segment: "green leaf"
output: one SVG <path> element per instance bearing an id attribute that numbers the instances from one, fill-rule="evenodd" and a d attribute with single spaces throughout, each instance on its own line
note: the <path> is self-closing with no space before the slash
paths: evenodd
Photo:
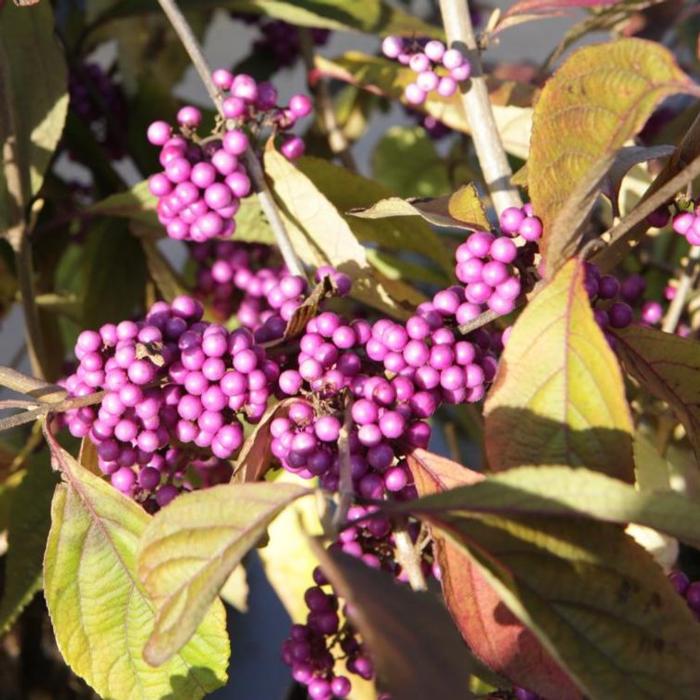
<path id="1" fill-rule="evenodd" d="M 136 575 L 136 555 L 139 542 L 151 519 L 139 506 L 105 482 L 85 470 L 57 445 L 55 454 L 67 483 L 56 487 L 52 507 L 52 522 L 44 562 L 44 586 L 47 603 L 58 645 L 65 661 L 103 697 L 130 700 L 165 697 L 186 700 L 201 698 L 225 683 L 229 652 L 223 606 L 218 602 L 205 618 L 192 640 L 166 664 L 156 669 L 146 663 L 141 655 L 156 614 Z"/>
<path id="2" fill-rule="evenodd" d="M 124 192 L 117 193 L 109 196 L 88 208 L 87 213 L 128 219 L 136 222 L 155 227 L 161 227 L 156 214 L 157 199 L 149 192 L 148 181 L 144 180 Z"/>
<path id="3" fill-rule="evenodd" d="M 11 502 L 9 508 L 8 549 L 5 566 L 5 585 L 0 603 L 0 636 L 7 630 L 41 587 L 43 557 L 50 524 L 51 499 L 57 481 L 55 473 L 51 469 L 44 449 L 42 460 L 34 456 L 26 473 L 20 484 L 11 491 Z"/>
<path id="4" fill-rule="evenodd" d="M 415 17 L 381 0 L 363 0 L 361 4 L 354 0 L 296 0 L 292 3 L 281 0 L 184 0 L 179 3 L 183 10 L 228 9 L 237 12 L 261 14 L 300 26 L 324 28 L 335 30 L 351 30 L 380 35 L 396 34 L 425 36 L 444 38 L 442 30 Z M 158 7 L 148 0 L 123 0 L 107 13 L 111 18 L 153 11 Z"/>
<path id="5" fill-rule="evenodd" d="M 443 195 L 449 192 L 451 188 L 447 170 L 442 158 L 437 152 L 434 142 L 421 126 L 395 126 L 388 129 L 377 144 L 372 155 L 372 166 L 374 177 L 402 197 L 433 197 Z M 405 166 L 410 162 L 410 167 Z"/>
<path id="6" fill-rule="evenodd" d="M 374 244 L 387 250 L 416 252 L 434 261 L 447 273 L 451 275 L 454 264 L 452 257 L 438 237 L 427 224 L 417 220 L 408 222 L 382 221 L 360 221 L 354 216 L 345 215 L 355 208 L 369 206 L 380 197 L 389 197 L 395 193 L 379 183 L 349 171 L 326 160 L 312 157 L 303 157 L 295 164 L 329 200 L 341 214 L 360 242 L 367 244 Z"/>
<path id="7" fill-rule="evenodd" d="M 491 226 L 484 206 L 474 184 L 468 184 L 451 194 L 436 198 L 416 198 L 402 199 L 395 197 L 383 199 L 368 207 L 353 209 L 348 212 L 357 218 L 380 219 L 387 217 L 396 217 L 419 216 L 434 226 L 470 230 L 490 230 Z"/>
<path id="8" fill-rule="evenodd" d="M 616 350 L 626 372 L 633 376 L 645 389 L 658 398 L 666 401 L 677 418 L 684 426 L 696 455 L 700 457 L 700 346 L 699 342 L 638 325 L 634 325 L 615 333 Z"/>
<path id="9" fill-rule="evenodd" d="M 692 699 L 700 695 L 700 667 L 696 661 L 700 628 L 684 600 L 675 592 L 660 567 L 616 525 L 555 518 L 481 516 L 476 518 L 459 515 L 432 513 L 424 517 L 456 549 L 469 557 L 506 606 L 531 630 L 550 655 L 564 667 L 584 693 L 593 700 L 620 698 L 635 700 L 655 700 L 660 697 Z M 575 697 L 561 691 L 555 697 Z"/>
<path id="10" fill-rule="evenodd" d="M 558 466 L 527 466 L 506 470 L 471 485 L 453 489 L 413 502 L 408 506 L 401 505 L 400 509 L 416 512 L 447 512 L 469 514 L 494 514 L 511 516 L 538 515 L 591 519 L 620 524 L 637 523 L 668 534 L 696 547 L 700 546 L 700 511 L 698 504 L 673 491 L 642 492 L 621 481 L 587 469 Z"/>
<path id="11" fill-rule="evenodd" d="M 188 293 L 179 275 L 172 267 L 169 262 L 162 254 L 154 240 L 145 238 L 141 238 L 141 245 L 143 249 L 149 273 L 151 278 L 155 283 L 164 300 L 171 302 L 176 297 Z"/>
<path id="12" fill-rule="evenodd" d="M 106 322 L 117 322 L 133 315 L 135 311 L 143 307 L 147 270 L 144 253 L 139 241 L 128 231 L 127 221 L 113 220 L 104 220 L 97 223 L 89 232 L 82 253 L 82 260 L 84 280 L 83 295 L 83 322 L 88 327 L 97 327 Z"/>
<path id="13" fill-rule="evenodd" d="M 584 269 L 578 261 L 570 261 L 535 296 L 515 323 L 501 359 L 495 381 L 485 405 L 485 429 L 487 457 L 494 470 L 529 464 L 554 464 L 586 467 L 631 482 L 634 477 L 631 441 L 632 424 L 621 374 L 616 358 L 594 319 L 583 283 Z"/>
<path id="14" fill-rule="evenodd" d="M 415 75 L 410 69 L 390 60 L 353 51 L 331 60 L 321 56 L 316 56 L 315 65 L 321 74 L 356 86 L 373 94 L 387 97 L 401 102 L 415 111 L 431 115 L 452 129 L 470 134 L 469 122 L 463 108 L 460 96 L 456 95 L 450 98 L 443 98 L 432 92 L 421 106 L 409 105 L 404 99 L 404 88 L 414 80 Z M 495 80 L 487 82 L 494 114 L 505 150 L 519 157 L 527 157 L 532 111 L 529 106 L 534 94 L 533 89 L 520 84 Z"/>
<path id="15" fill-rule="evenodd" d="M 144 651 L 144 658 L 156 666 L 166 662 L 186 644 L 201 622 L 234 568 L 261 537 L 270 523 L 285 507 L 309 491 L 297 485 L 270 483 L 226 484 L 182 495 L 155 516 L 145 531 L 140 543 L 138 561 L 139 577 L 157 608 L 155 625 Z"/>
<path id="16" fill-rule="evenodd" d="M 54 20 L 50 3 L 46 2 L 29 10 L 6 3 L 0 9 L 0 174 L 0 232 L 4 232 L 23 221 L 24 209 L 40 189 L 45 171 L 52 157 L 62 132 L 68 106 L 66 65 L 63 52 L 54 35 Z"/>
<path id="17" fill-rule="evenodd" d="M 282 214 L 296 252 L 305 263 L 312 266 L 329 264 L 348 274 L 353 282 L 352 297 L 381 311 L 403 318 L 408 317 L 417 304 L 425 300 L 421 294 L 403 282 L 390 280 L 382 276 L 369 265 L 364 249 L 355 236 L 346 221 L 332 204 L 314 185 L 312 181 L 286 159 L 272 148 L 268 148 L 265 153 L 265 170 L 272 183 L 275 195 L 283 206 Z"/>
<path id="18" fill-rule="evenodd" d="M 546 84 L 535 106 L 528 171 L 528 187 L 534 210 L 544 223 L 543 252 L 546 257 L 558 258 L 559 252 L 556 248 L 550 253 L 550 229 L 559 210 L 580 181 L 599 159 L 612 154 L 640 130 L 660 100 L 673 93 L 692 91 L 692 83 L 676 64 L 671 52 L 659 44 L 638 39 L 619 39 L 609 43 L 585 47 L 573 53 Z"/>
<path id="19" fill-rule="evenodd" d="M 313 548 L 324 574 L 338 593 L 347 602 L 351 620 L 360 633 L 392 695 L 403 700 L 424 700 L 429 697 L 442 698 L 474 698 L 468 690 L 469 675 L 472 670 L 469 657 L 459 636 L 442 604 L 430 593 L 413 591 L 396 583 L 390 574 L 375 570 L 342 553 L 329 551 L 315 541 Z"/>
<path id="20" fill-rule="evenodd" d="M 661 456 L 652 441 L 640 427 L 635 432 L 633 446 L 635 465 L 636 484 L 643 491 L 666 491 L 671 489 L 670 480 L 670 467 L 667 459 Z"/>

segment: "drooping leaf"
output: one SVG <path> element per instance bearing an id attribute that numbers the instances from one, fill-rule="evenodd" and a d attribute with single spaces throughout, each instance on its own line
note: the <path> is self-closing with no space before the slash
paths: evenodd
<path id="1" fill-rule="evenodd" d="M 136 570 L 137 546 L 151 518 L 138 505 L 105 482 L 84 469 L 56 445 L 54 456 L 59 460 L 66 483 L 56 487 L 52 505 L 52 521 L 44 561 L 44 586 L 46 599 L 58 646 L 65 661 L 103 697 L 130 700 L 154 697 L 188 700 L 201 698 L 225 683 L 229 649 L 223 606 L 219 603 L 209 611 L 194 637 L 179 653 L 158 669 L 147 664 L 141 655 L 156 615 L 151 602 L 138 581 Z"/>
<path id="2" fill-rule="evenodd" d="M 630 482 L 634 477 L 631 441 L 632 425 L 621 374 L 615 357 L 594 319 L 583 283 L 583 265 L 571 260 L 557 274 L 530 302 L 514 325 L 500 362 L 498 372 L 485 406 L 486 451 L 491 467 L 496 470 L 527 464 L 556 464 L 587 467 Z"/>
<path id="3" fill-rule="evenodd" d="M 503 14 L 494 28 L 493 34 L 529 21 L 557 17 L 569 14 L 571 10 L 579 8 L 592 8 L 616 4 L 619 0 L 520 0 L 509 7 Z"/>
<path id="4" fill-rule="evenodd" d="M 156 515 L 145 530 L 139 546 L 138 565 L 139 578 L 148 592 L 157 610 L 154 628 L 144 650 L 144 657 L 150 664 L 159 665 L 167 661 L 187 643 L 216 599 L 218 593 L 235 567 L 264 533 L 270 521 L 289 504 L 308 491 L 298 486 L 272 483 L 226 484 L 182 495 Z"/>
<path id="5" fill-rule="evenodd" d="M 451 189 L 448 171 L 442 157 L 436 150 L 435 143 L 421 126 L 393 126 L 387 130 L 377 144 L 372 154 L 372 169 L 374 177 L 402 197 L 432 197 L 444 195 Z M 405 167 L 408 162 L 412 167 Z"/>
<path id="6" fill-rule="evenodd" d="M 478 659 L 493 671 L 510 679 L 513 684 L 536 691 L 546 698 L 553 697 L 563 700 L 580 699 L 580 694 L 563 671 L 544 650 L 533 634 L 503 604 L 500 597 L 487 582 L 475 563 L 462 551 L 432 528 L 435 556 L 441 571 L 441 585 L 448 608 L 461 634 Z M 414 450 L 407 458 L 419 496 L 427 496 L 483 481 L 484 475 L 438 455 L 424 450 Z"/>
<path id="7" fill-rule="evenodd" d="M 690 700 L 700 693 L 700 667 L 693 661 L 700 638 L 700 629 L 685 602 L 675 591 L 659 566 L 616 525 L 589 522 L 584 526 L 575 520 L 528 517 L 470 516 L 432 513 L 422 516 L 457 549 L 471 558 L 488 584 L 503 601 L 495 610 L 496 618 L 509 625 L 508 609 L 531 630 L 545 649 L 569 674 L 584 694 L 595 700 L 618 697 L 647 700 L 669 695 Z M 549 688 L 551 698 L 576 698 L 576 694 L 555 686 Z"/>
<path id="8" fill-rule="evenodd" d="M 385 250 L 414 251 L 436 262 L 444 271 L 451 272 L 453 265 L 451 257 L 438 237 L 426 224 L 418 220 L 407 222 L 397 222 L 385 221 L 363 222 L 347 217 L 348 210 L 358 207 L 368 206 L 379 198 L 392 196 L 393 192 L 379 183 L 340 167 L 327 160 L 308 156 L 297 161 L 297 166 L 332 203 L 346 220 L 361 243 L 379 246 Z"/>
<path id="9" fill-rule="evenodd" d="M 11 491 L 11 501 L 9 507 L 8 546 L 5 567 L 5 584 L 0 603 L 0 636 L 6 631 L 41 587 L 43 557 L 50 524 L 50 512 L 52 495 L 57 480 L 46 459 L 34 457 L 21 483 Z"/>
<path id="10" fill-rule="evenodd" d="M 275 194 L 284 207 L 282 213 L 296 252 L 306 264 L 317 265 L 330 264 L 349 275 L 353 282 L 351 296 L 380 310 L 401 317 L 407 317 L 416 305 L 424 300 L 422 295 L 408 285 L 399 281 L 388 280 L 373 270 L 367 261 L 365 251 L 342 216 L 304 174 L 273 149 L 269 147 L 265 153 L 265 170 L 272 182 Z"/>
<path id="11" fill-rule="evenodd" d="M 468 690 L 468 680 L 471 669 L 469 659 L 462 642 L 445 609 L 430 593 L 413 591 L 394 582 L 389 574 L 374 570 L 344 554 L 326 550 L 316 541 L 313 547 L 324 573 L 338 593 L 347 601 L 351 620 L 359 631 L 392 695 L 403 700 L 424 700 L 429 697 L 444 698 L 473 698 Z"/>
<path id="12" fill-rule="evenodd" d="M 544 230 L 542 247 L 546 259 L 550 254 L 550 229 L 557 214 L 580 180 L 598 160 L 614 152 L 639 131 L 659 101 L 670 94 L 690 91 L 692 85 L 688 78 L 678 67 L 670 51 L 658 44 L 638 39 L 620 39 L 610 43 L 585 47 L 573 53 L 545 86 L 535 107 L 528 174 L 529 191 L 535 212 L 543 220 Z M 552 257 L 557 258 L 556 248 Z"/>
<path id="13" fill-rule="evenodd" d="M 381 200 L 369 207 L 350 210 L 350 214 L 356 217 L 373 219 L 391 217 L 420 216 L 434 226 L 471 230 L 489 230 L 491 227 L 483 204 L 476 188 L 473 184 L 467 184 L 452 194 L 436 198 L 415 198 L 403 199 L 396 197 Z"/>
<path id="14" fill-rule="evenodd" d="M 155 240 L 143 237 L 140 240 L 144 253 L 150 277 L 155 283 L 161 295 L 167 302 L 171 302 L 174 298 L 187 292 L 180 277 L 160 251 Z"/>
<path id="15" fill-rule="evenodd" d="M 63 52 L 54 35 L 54 19 L 51 4 L 44 1 L 40 6 L 27 11 L 7 3 L 0 7 L 0 232 L 4 233 L 22 221 L 25 208 L 41 187 L 44 174 L 62 133 L 68 106 L 66 65 Z"/>
<path id="16" fill-rule="evenodd" d="M 624 369 L 639 381 L 641 385 L 653 395 L 667 402 L 679 421 L 683 424 L 697 455 L 700 456 L 700 344 L 696 341 L 683 338 L 651 328 L 635 325 L 615 333 L 616 349 Z"/>
<path id="17" fill-rule="evenodd" d="M 431 115 L 452 129 L 466 133 L 471 131 L 459 95 L 444 99 L 435 93 L 430 94 L 423 105 L 417 106 L 406 103 L 403 93 L 406 86 L 415 80 L 413 72 L 394 61 L 353 51 L 331 60 L 321 56 L 316 57 L 315 64 L 320 74 L 357 86 L 373 94 L 387 97 L 401 102 L 415 111 Z M 534 89 L 509 82 L 492 80 L 487 84 L 493 99 L 493 110 L 505 150 L 519 157 L 526 157 L 528 149 L 532 111 L 529 106 L 534 95 Z"/>

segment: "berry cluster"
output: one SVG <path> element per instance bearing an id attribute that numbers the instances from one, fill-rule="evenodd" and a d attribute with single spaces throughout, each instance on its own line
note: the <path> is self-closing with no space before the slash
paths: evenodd
<path id="1" fill-rule="evenodd" d="M 416 106 L 424 103 L 430 93 L 434 91 L 441 97 L 449 98 L 457 92 L 459 83 L 467 80 L 471 73 L 471 66 L 466 57 L 456 48 L 447 49 L 441 41 L 435 40 L 422 41 L 405 39 L 398 36 L 387 36 L 382 43 L 382 53 L 388 58 L 396 60 L 402 65 L 406 65 L 417 75 L 414 81 L 405 87 L 404 96 L 408 103 Z"/>
<path id="2" fill-rule="evenodd" d="M 584 286 L 593 307 L 594 317 L 597 323 L 605 332 L 608 328 L 621 329 L 629 326 L 633 319 L 633 311 L 630 304 L 635 302 L 643 295 L 645 288 L 644 279 L 639 275 L 631 275 L 621 283 L 614 275 L 601 275 L 596 265 L 587 262 L 585 273 Z"/>
<path id="3" fill-rule="evenodd" d="M 690 245 L 695 246 L 700 245 L 700 209 L 695 202 L 693 211 L 689 210 L 679 212 L 672 218 L 672 227 L 675 232 L 685 237 Z"/>
<path id="4" fill-rule="evenodd" d="M 499 217 L 499 221 L 502 232 L 512 237 L 519 236 L 529 242 L 536 242 L 541 238 L 543 231 L 542 221 L 534 215 L 532 205 L 528 203 L 521 208 L 517 207 L 510 207 L 505 209 Z"/>
<path id="5" fill-rule="evenodd" d="M 270 56 L 277 68 L 285 68 L 293 66 L 299 59 L 301 55 L 301 41 L 299 28 L 280 20 L 263 21 L 259 25 L 261 36 L 253 42 L 253 51 L 255 55 L 263 55 Z M 327 42 L 331 31 L 313 27 L 310 31 L 312 43 L 316 46 L 324 46 Z"/>
<path id="6" fill-rule="evenodd" d="M 163 121 L 157 121 L 148 126 L 147 137 L 150 143 L 160 147 L 160 162 L 164 169 L 149 178 L 149 190 L 158 200 L 157 211 L 159 219 L 172 239 L 202 242 L 214 238 L 230 236 L 235 230 L 234 218 L 240 206 L 240 200 L 251 193 L 251 182 L 242 158 L 249 148 L 249 135 L 258 135 L 264 125 L 284 132 L 312 111 L 312 104 L 307 96 L 299 94 L 292 97 L 286 108 L 276 106 L 278 91 L 269 83 L 257 83 L 251 76 L 244 74 L 234 75 L 223 68 L 211 74 L 215 83 L 225 96 L 221 104 L 226 124 L 209 137 L 201 138 L 196 133 L 202 121 L 202 112 L 190 104 L 180 109 L 177 115 L 180 134 L 174 136 L 171 126 Z M 296 136 L 287 136 L 281 146 L 281 152 L 289 159 L 300 157 L 304 151 L 304 141 Z"/>
<path id="7" fill-rule="evenodd" d="M 96 63 L 87 63 L 78 66 L 71 71 L 69 78 L 69 108 L 79 119 L 87 125 L 96 140 L 107 152 L 112 160 L 118 160 L 124 156 L 126 151 L 126 125 L 128 113 L 126 97 L 120 85 Z"/>
<path id="8" fill-rule="evenodd" d="M 97 447 L 99 467 L 119 490 L 145 501 L 154 495 L 156 504 L 162 507 L 178 493 L 173 481 L 191 464 L 203 484 L 217 483 L 231 473 L 227 461 L 243 443 L 243 429 L 239 418 L 255 423 L 263 416 L 271 389 L 278 378 L 279 370 L 245 328 L 229 332 L 219 325 L 202 322 L 202 307 L 190 297 L 178 297 L 169 305 L 161 301 L 153 305 L 143 321 L 104 325 L 97 331 L 82 331 L 75 346 L 78 368 L 63 382 L 70 396 L 83 396 L 102 389 L 106 393 L 98 405 L 71 410 L 65 414 L 66 425 L 75 437 L 88 437 Z"/>
<path id="9" fill-rule="evenodd" d="M 698 620 L 700 620 L 700 581 L 691 582 L 688 576 L 683 572 L 679 570 L 674 570 L 669 575 L 670 580 L 676 590 L 686 601 L 689 607 L 695 615 Z"/>

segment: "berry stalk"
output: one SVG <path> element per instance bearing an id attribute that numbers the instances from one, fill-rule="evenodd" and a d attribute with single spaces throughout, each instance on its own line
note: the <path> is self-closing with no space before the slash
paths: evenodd
<path id="1" fill-rule="evenodd" d="M 445 30 L 450 47 L 459 49 L 467 55 L 472 69 L 469 89 L 461 91 L 462 102 L 471 128 L 471 132 L 480 166 L 495 208 L 498 214 L 510 207 L 520 207 L 522 203 L 516 187 L 511 182 L 512 172 L 502 145 L 491 107 L 479 52 L 469 11 L 468 0 L 440 0 L 440 8 Z"/>
<path id="2" fill-rule="evenodd" d="M 253 150 L 249 147 L 245 154 L 246 165 L 264 213 L 273 231 L 277 245 L 288 269 L 294 275 L 304 275 L 304 268 L 294 250 L 283 222 L 266 183 L 263 171 L 259 161 Z M 200 46 L 187 21 L 173 0 L 159 0 L 160 5 L 181 41 L 214 104 L 224 120 L 221 95 L 211 77 L 211 70 L 204 57 Z"/>

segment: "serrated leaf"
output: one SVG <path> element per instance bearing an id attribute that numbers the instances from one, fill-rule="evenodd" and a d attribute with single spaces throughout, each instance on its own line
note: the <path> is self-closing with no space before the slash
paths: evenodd
<path id="1" fill-rule="evenodd" d="M 156 669 L 146 663 L 141 654 L 156 613 L 136 576 L 136 556 L 138 543 L 151 518 L 142 509 L 107 483 L 88 472 L 56 445 L 54 455 L 58 459 L 67 482 L 56 487 L 52 505 L 52 521 L 44 562 L 44 581 L 45 595 L 59 650 L 74 672 L 85 679 L 101 697 L 129 700 L 144 700 L 163 697 L 186 700 L 201 698 L 225 683 L 229 649 L 223 606 L 219 603 L 211 609 L 189 644 L 166 664 Z"/>
<path id="2" fill-rule="evenodd" d="M 49 532 L 51 500 L 57 480 L 46 459 L 38 459 L 34 456 L 24 477 L 19 485 L 11 490 L 11 501 L 9 507 L 8 546 L 5 567 L 5 583 L 0 604 L 0 636 L 7 630 L 41 587 L 42 565 L 47 536 Z"/>
<path id="3" fill-rule="evenodd" d="M 666 401 L 680 422 L 684 425 L 696 455 L 700 457 L 700 344 L 696 341 L 683 338 L 651 328 L 635 325 L 615 333 L 616 350 L 626 372 L 635 377 L 645 389 L 658 398 Z"/>
<path id="4" fill-rule="evenodd" d="M 408 317 L 417 304 L 425 300 L 421 294 L 405 283 L 387 279 L 372 269 L 367 260 L 365 252 L 345 220 L 331 203 L 304 174 L 272 148 L 267 147 L 264 159 L 266 173 L 271 180 L 275 194 L 283 206 L 282 214 L 296 252 L 305 263 L 317 266 L 328 264 L 349 275 L 353 282 L 350 296 L 379 310 L 400 317 Z"/>
<path id="5" fill-rule="evenodd" d="M 307 491 L 296 485 L 269 483 L 226 484 L 182 495 L 157 514 L 148 525 L 139 544 L 138 575 L 157 609 L 154 628 L 144 650 L 144 658 L 156 666 L 164 663 L 186 644 L 210 608 L 228 577 L 244 556 L 257 542 L 276 515 Z"/>
<path id="6" fill-rule="evenodd" d="M 349 210 L 357 207 L 368 206 L 378 198 L 392 196 L 393 192 L 381 184 L 338 166 L 327 160 L 308 156 L 297 161 L 297 166 L 335 206 L 348 223 L 353 232 L 362 243 L 379 246 L 383 249 L 401 251 L 413 251 L 433 260 L 445 271 L 451 273 L 454 265 L 452 258 L 436 234 L 423 221 L 400 222 L 383 221 L 365 222 L 347 216 Z"/>
<path id="7" fill-rule="evenodd" d="M 437 529 L 431 528 L 435 555 L 441 569 L 441 584 L 447 606 L 461 634 L 477 658 L 493 671 L 510 679 L 513 684 L 535 691 L 545 698 L 560 700 L 579 700 L 580 693 L 559 666 L 546 652 L 530 630 L 507 609 L 494 589 L 484 578 L 478 567 L 465 552 L 441 535 Z M 457 487 L 482 482 L 485 476 L 438 455 L 422 450 L 417 450 L 406 457 L 420 496 L 441 493 Z"/>
<path id="8" fill-rule="evenodd" d="M 578 261 L 572 260 L 532 299 L 514 325 L 500 362 L 496 378 L 485 405 L 485 433 L 487 457 L 492 468 L 496 471 L 526 464 L 555 464 L 586 467 L 632 482 L 634 475 L 631 441 L 632 424 L 621 374 L 616 358 L 595 321 L 583 283 L 584 269 Z"/>
<path id="9" fill-rule="evenodd" d="M 408 587 L 397 584 L 389 573 L 372 569 L 345 554 L 326 550 L 317 541 L 313 547 L 325 576 L 330 580 L 334 590 L 347 601 L 351 621 L 358 629 L 371 654 L 380 674 L 392 695 L 403 700 L 424 700 L 430 697 L 450 699 L 466 699 L 475 697 L 468 691 L 468 680 L 471 669 L 468 655 L 459 636 L 443 606 L 432 594 L 425 592 L 413 592 Z"/>
<path id="10" fill-rule="evenodd" d="M 352 216 L 372 219 L 390 217 L 420 216 L 434 226 L 470 230 L 490 230 L 491 227 L 483 204 L 475 186 L 471 183 L 463 186 L 452 194 L 436 198 L 416 198 L 402 199 L 395 197 L 381 200 L 369 207 L 353 209 L 349 212 Z"/>
<path id="11" fill-rule="evenodd" d="M 4 232 L 22 222 L 25 208 L 40 189 L 45 172 L 62 133 L 68 106 L 67 83 L 67 70 L 63 52 L 54 35 L 54 20 L 51 4 L 46 2 L 30 11 L 23 10 L 6 3 L 0 9 L 0 173 L 0 232 Z"/>
<path id="12" fill-rule="evenodd" d="M 559 210 L 582 178 L 599 159 L 614 152 L 639 131 L 659 101 L 670 94 L 691 91 L 691 81 L 678 67 L 671 52 L 659 44 L 638 39 L 619 39 L 609 43 L 585 47 L 573 53 L 546 84 L 535 106 L 528 170 L 528 188 L 535 212 L 543 220 L 544 234 L 541 246 L 545 257 L 559 257 L 556 248 L 550 253 L 550 229 Z"/>
<path id="13" fill-rule="evenodd" d="M 438 154 L 434 141 L 421 126 L 393 126 L 386 131 L 375 147 L 371 159 L 373 176 L 402 197 L 433 197 L 446 194 L 450 189 L 450 181 L 448 171 L 442 156 Z M 411 167 L 407 168 L 405 163 L 410 163 Z"/>
<path id="14" fill-rule="evenodd" d="M 700 628 L 684 600 L 675 591 L 659 566 L 617 526 L 591 522 L 584 526 L 576 520 L 541 518 L 484 516 L 477 518 L 448 514 L 430 514 L 426 516 L 436 530 L 475 562 L 485 579 L 511 611 L 530 628 L 550 655 L 567 670 L 584 694 L 594 700 L 622 697 L 634 700 L 655 700 L 660 697 L 696 698 L 700 692 L 700 668 L 696 662 L 696 650 L 700 640 Z M 552 698 L 572 697 L 559 691 Z"/>
<path id="15" fill-rule="evenodd" d="M 351 51 L 333 59 L 315 56 L 315 65 L 320 74 L 354 85 L 376 95 L 381 95 L 401 102 L 412 110 L 431 115 L 452 129 L 470 134 L 469 122 L 458 94 L 450 98 L 443 98 L 434 93 L 429 94 L 423 105 L 409 105 L 404 99 L 404 88 L 415 80 L 415 73 L 392 60 Z M 494 114 L 505 150 L 519 157 L 527 157 L 532 110 L 526 105 L 531 104 L 535 92 L 534 88 L 520 84 L 492 79 L 487 84 L 493 103 Z"/>

